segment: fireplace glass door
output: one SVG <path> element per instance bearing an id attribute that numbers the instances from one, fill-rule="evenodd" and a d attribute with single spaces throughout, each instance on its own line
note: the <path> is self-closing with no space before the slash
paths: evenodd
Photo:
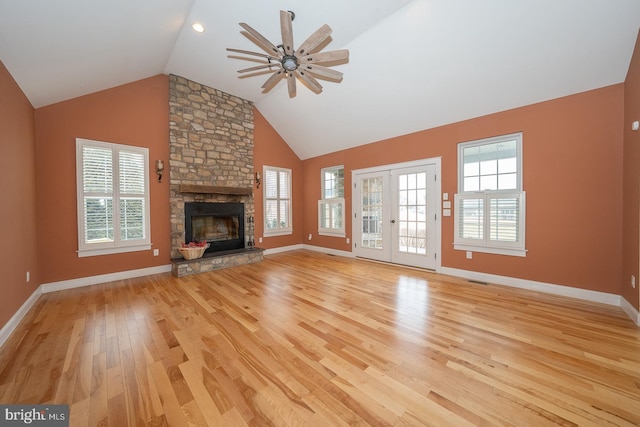
<path id="1" fill-rule="evenodd" d="M 192 236 L 194 241 L 203 242 L 201 241 L 213 242 L 240 238 L 239 237 L 239 218 L 236 216 L 199 216 L 195 217 L 192 217 Z"/>
<path id="2" fill-rule="evenodd" d="M 205 253 L 245 248 L 245 242 L 244 203 L 210 202 L 187 202 L 185 206 L 185 243 L 194 242 L 207 242 L 210 246 Z"/>

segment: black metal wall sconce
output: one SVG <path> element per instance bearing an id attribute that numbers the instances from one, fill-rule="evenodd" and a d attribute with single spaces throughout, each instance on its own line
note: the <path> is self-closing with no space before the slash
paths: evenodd
<path id="1" fill-rule="evenodd" d="M 156 173 L 158 176 L 158 182 L 161 182 L 164 170 L 164 164 L 163 160 L 156 160 Z"/>

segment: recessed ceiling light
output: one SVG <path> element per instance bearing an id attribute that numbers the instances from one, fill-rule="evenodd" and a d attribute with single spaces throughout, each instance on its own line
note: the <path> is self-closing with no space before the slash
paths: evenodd
<path id="1" fill-rule="evenodd" d="M 205 31 L 205 27 L 200 23 L 196 22 L 192 24 L 192 29 L 197 32 L 199 33 L 203 33 Z"/>

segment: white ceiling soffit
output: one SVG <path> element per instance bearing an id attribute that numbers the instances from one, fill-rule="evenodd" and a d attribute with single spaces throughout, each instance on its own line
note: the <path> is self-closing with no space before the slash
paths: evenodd
<path id="1" fill-rule="evenodd" d="M 35 108 L 162 73 L 178 75 L 252 101 L 300 158 L 304 159 L 408 133 L 613 84 L 624 81 L 640 24 L 640 1 L 636 0 L 340 0 L 57 0 L 0 0 L 0 58 Z M 333 67 L 345 74 L 342 83 L 321 81 L 324 91 L 318 96 L 299 84 L 297 98 L 289 99 L 284 81 L 267 94 L 262 94 L 260 88 L 269 75 L 239 79 L 237 70 L 251 66 L 251 62 L 228 57 L 227 47 L 260 52 L 259 48 L 242 35 L 238 22 L 246 22 L 275 44 L 280 44 L 279 13 L 279 9 L 295 11 L 293 31 L 295 47 L 323 24 L 331 25 L 333 41 L 322 50 L 350 49 L 350 63 Z M 194 20 L 205 24 L 206 32 L 198 35 L 190 27 Z"/>

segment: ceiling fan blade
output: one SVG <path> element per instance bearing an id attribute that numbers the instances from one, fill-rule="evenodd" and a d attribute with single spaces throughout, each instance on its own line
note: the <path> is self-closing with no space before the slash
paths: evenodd
<path id="1" fill-rule="evenodd" d="M 300 57 L 299 60 L 302 63 L 316 63 L 337 62 L 348 62 L 349 55 L 349 51 L 346 49 L 310 54 Z"/>
<path id="2" fill-rule="evenodd" d="M 327 79 L 338 82 L 342 81 L 343 73 L 324 66 L 309 63 L 301 66 L 300 69 L 304 69 L 308 73 L 312 74 L 318 77 Z"/>
<path id="3" fill-rule="evenodd" d="M 294 55 L 293 42 L 292 18 L 291 13 L 287 11 L 281 10 L 280 13 L 283 48 L 286 55 Z"/>
<path id="4" fill-rule="evenodd" d="M 281 53 L 278 48 L 274 45 L 267 39 L 249 25 L 245 23 L 238 24 L 247 31 L 245 32 L 240 32 L 268 53 L 275 56 L 280 57 Z"/>
<path id="5" fill-rule="evenodd" d="M 240 53 L 247 55 L 257 56 L 270 59 L 278 62 L 281 60 L 277 57 L 274 57 L 274 56 L 261 53 L 254 52 L 243 50 L 231 48 L 226 48 L 226 50 L 231 52 Z"/>
<path id="6" fill-rule="evenodd" d="M 283 69 L 279 69 L 270 76 L 265 82 L 262 86 L 263 90 L 263 94 L 269 91 L 284 77 L 286 73 Z"/>
<path id="7" fill-rule="evenodd" d="M 269 64 L 265 64 L 248 68 L 243 69 L 236 71 L 239 73 L 243 73 L 255 71 L 267 68 L 276 67 L 278 66 L 278 64 L 270 63 Z"/>
<path id="8" fill-rule="evenodd" d="M 306 71 L 300 68 L 295 71 L 298 78 L 312 91 L 317 94 L 321 93 L 323 89 L 319 82 L 309 73 L 305 72 Z"/>
<path id="9" fill-rule="evenodd" d="M 290 98 L 294 98 L 296 95 L 296 78 L 294 74 L 292 73 L 288 73 L 287 76 L 288 91 L 289 95 Z"/>
<path id="10" fill-rule="evenodd" d="M 326 39 L 330 37 L 332 30 L 327 24 L 325 24 L 317 30 L 306 39 L 299 47 L 296 51 L 296 56 L 301 56 L 313 51 L 318 46 L 326 41 Z"/>

